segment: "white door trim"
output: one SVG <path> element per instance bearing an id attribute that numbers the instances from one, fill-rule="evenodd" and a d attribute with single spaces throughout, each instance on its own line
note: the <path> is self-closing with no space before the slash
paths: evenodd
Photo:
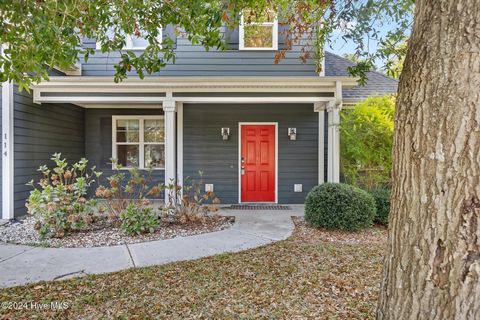
<path id="1" fill-rule="evenodd" d="M 241 154 L 242 138 L 241 140 L 242 132 L 241 130 L 243 125 L 275 125 L 275 199 L 274 203 L 278 203 L 278 183 L 279 179 L 278 174 L 278 122 L 239 122 L 238 131 L 238 143 L 239 141 L 238 150 L 238 192 L 239 196 L 238 199 L 238 203 L 242 203 L 241 184 Z"/>

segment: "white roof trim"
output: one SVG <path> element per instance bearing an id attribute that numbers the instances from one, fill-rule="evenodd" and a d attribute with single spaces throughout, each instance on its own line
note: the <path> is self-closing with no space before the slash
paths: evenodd
<path id="1" fill-rule="evenodd" d="M 195 93 L 202 93 L 204 95 L 183 97 L 174 97 L 175 100 L 193 102 L 224 102 L 228 101 L 261 102 L 271 101 L 276 102 L 310 102 L 330 100 L 332 98 L 319 97 L 314 93 L 330 92 L 334 93 L 340 88 L 350 88 L 357 85 L 356 78 L 348 77 L 240 77 L 236 76 L 212 77 L 149 77 L 142 80 L 137 77 L 131 77 L 119 83 L 115 83 L 112 77 L 98 77 L 88 76 L 82 77 L 65 76 L 61 77 L 50 77 L 50 81 L 45 81 L 32 86 L 34 94 L 34 101 L 38 103 L 47 103 L 56 102 L 84 104 L 127 103 L 136 103 L 145 104 L 162 102 L 176 93 L 188 92 Z M 206 97 L 205 93 L 221 93 L 273 93 L 268 97 L 246 97 L 245 95 L 237 97 Z M 295 96 L 294 93 L 306 93 L 303 97 Z M 165 93 L 165 96 L 159 96 L 158 93 Z M 281 97 L 274 93 L 283 93 Z M 286 93 L 292 93 L 290 98 Z M 119 93 L 118 97 L 112 93 Z M 44 93 L 56 93 L 49 95 Z M 105 93 L 111 94 L 106 97 Z M 311 97 L 308 93 L 312 93 Z"/>
<path id="2" fill-rule="evenodd" d="M 53 68 L 61 72 L 65 73 L 65 75 L 70 76 L 81 76 L 82 71 L 82 67 L 81 63 L 78 62 L 68 67 L 67 69 L 63 69 L 57 66 L 56 66 Z"/>
<path id="3" fill-rule="evenodd" d="M 208 76 L 204 77 L 146 77 L 143 80 L 137 77 L 130 77 L 121 82 L 117 83 L 113 82 L 113 77 L 78 76 L 52 76 L 49 81 L 44 81 L 33 86 L 34 89 L 54 87 L 59 88 L 76 88 L 81 87 L 88 88 L 134 88 L 176 89 L 185 88 L 232 88 L 236 87 L 251 88 L 283 88 L 288 87 L 303 88 L 314 87 L 318 88 L 323 87 L 335 87 L 337 81 L 341 81 L 344 88 L 348 88 L 357 86 L 357 78 L 349 77 L 320 77 L 316 76 L 306 77 L 290 77 L 286 76 L 280 77 L 249 77 L 230 76 L 212 77 Z"/>

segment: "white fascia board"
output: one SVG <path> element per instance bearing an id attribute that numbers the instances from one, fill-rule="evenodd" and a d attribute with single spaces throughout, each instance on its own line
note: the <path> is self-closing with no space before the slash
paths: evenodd
<path id="1" fill-rule="evenodd" d="M 65 73 L 65 75 L 70 76 L 81 76 L 82 74 L 82 66 L 80 62 L 78 62 L 65 69 L 61 68 L 57 66 L 53 67 L 55 69 L 61 72 Z"/>
<path id="2" fill-rule="evenodd" d="M 171 100 L 164 97 L 144 97 L 140 96 L 134 97 L 113 97 L 91 96 L 87 97 L 81 96 L 67 96 L 63 97 L 44 97 L 39 99 L 35 102 L 46 103 L 72 103 L 87 108 L 108 108 L 125 106 L 130 108 L 134 106 L 140 108 L 144 105 L 154 108 L 166 101 Z M 287 96 L 277 97 L 273 96 L 259 97 L 237 97 L 234 96 L 230 97 L 176 97 L 175 101 L 187 103 L 306 103 L 327 102 L 332 101 L 332 97 L 303 97 Z"/>
<path id="3" fill-rule="evenodd" d="M 278 88 L 293 87 L 299 89 L 305 87 L 335 87 L 338 80 L 344 88 L 353 87 L 357 85 L 357 78 L 349 77 L 320 77 L 316 76 L 302 77 L 297 76 L 293 77 L 283 76 L 285 77 L 264 77 L 260 76 L 256 77 L 221 76 L 203 77 L 196 76 L 190 77 L 147 77 L 143 79 L 136 77 L 130 77 L 119 83 L 115 83 L 112 77 L 98 77 L 90 76 L 76 77 L 72 76 L 66 77 L 51 76 L 49 81 L 43 81 L 39 84 L 34 85 L 33 88 L 76 88 L 80 87 L 101 88 L 123 88 L 134 87 L 141 89 L 155 88 L 176 89 L 192 87 L 196 89 L 203 88 L 215 89 L 228 88 L 233 88 L 241 86 L 248 88 L 255 88 L 280 87 Z"/>
<path id="4" fill-rule="evenodd" d="M 286 103 L 293 102 L 304 103 L 330 101 L 331 97 L 318 97 L 314 94 L 305 97 L 287 96 L 277 97 L 274 93 L 316 93 L 329 92 L 338 98 L 338 90 L 356 85 L 356 79 L 348 77 L 227 77 L 157 77 L 141 79 L 137 78 L 129 78 L 120 83 L 114 83 L 111 77 L 53 77 L 48 81 L 32 86 L 34 93 L 34 102 L 39 103 L 63 103 L 86 104 L 123 103 L 150 104 L 161 103 L 171 97 L 174 93 L 191 92 L 214 93 L 218 92 L 239 93 L 271 93 L 271 97 L 208 97 L 202 96 L 174 97 L 175 101 L 192 102 L 216 102 L 220 103 L 227 102 L 273 102 Z M 165 96 L 142 96 L 138 93 L 165 93 Z M 101 93 L 122 93 L 122 96 L 102 96 Z M 52 96 L 42 94 L 54 91 L 58 95 Z M 89 93 L 89 95 L 75 95 L 75 93 Z M 136 93 L 136 96 L 128 96 L 128 93 Z"/>

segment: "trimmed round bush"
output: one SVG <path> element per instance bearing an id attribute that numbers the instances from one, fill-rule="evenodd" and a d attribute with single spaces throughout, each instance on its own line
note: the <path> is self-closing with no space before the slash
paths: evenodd
<path id="1" fill-rule="evenodd" d="M 373 197 L 375 201 L 376 209 L 376 215 L 374 221 L 382 225 L 388 225 L 388 221 L 390 208 L 390 195 L 391 193 L 389 189 L 385 188 L 377 188 L 370 191 L 370 192 Z"/>
<path id="2" fill-rule="evenodd" d="M 376 211 L 374 198 L 366 191 L 350 185 L 339 183 L 325 183 L 315 187 L 309 192 L 306 198 L 305 207 L 305 219 L 307 223 L 319 228 L 349 230 L 358 230 L 372 225 L 374 220 Z"/>

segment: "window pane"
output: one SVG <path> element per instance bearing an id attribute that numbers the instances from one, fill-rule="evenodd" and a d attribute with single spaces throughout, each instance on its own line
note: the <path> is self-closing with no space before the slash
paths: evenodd
<path id="1" fill-rule="evenodd" d="M 139 120 L 117 120 L 117 142 L 139 142 Z"/>
<path id="2" fill-rule="evenodd" d="M 138 37 L 134 35 L 131 36 L 132 43 L 132 47 L 137 48 L 146 48 L 148 45 L 149 44 L 147 40 L 143 37 L 142 36 Z"/>
<path id="3" fill-rule="evenodd" d="M 248 24 L 251 23 L 273 23 L 275 19 L 275 12 L 271 10 L 267 10 L 266 12 L 258 12 L 251 10 L 248 9 L 243 11 L 243 14 L 244 22 Z"/>
<path id="4" fill-rule="evenodd" d="M 144 141 L 147 142 L 163 142 L 164 140 L 164 121 L 160 119 L 158 120 L 145 120 L 144 125 Z"/>
<path id="5" fill-rule="evenodd" d="M 261 48 L 266 47 L 268 48 L 273 47 L 273 26 L 248 25 L 244 25 L 244 47 L 255 48 Z"/>
<path id="6" fill-rule="evenodd" d="M 146 168 L 150 167 L 157 168 L 164 168 L 165 166 L 165 150 L 164 145 L 145 145 L 145 166 Z"/>
<path id="7" fill-rule="evenodd" d="M 118 164 L 119 164 L 124 167 L 138 167 L 139 165 L 139 146 L 137 145 L 117 145 L 117 158 Z"/>

